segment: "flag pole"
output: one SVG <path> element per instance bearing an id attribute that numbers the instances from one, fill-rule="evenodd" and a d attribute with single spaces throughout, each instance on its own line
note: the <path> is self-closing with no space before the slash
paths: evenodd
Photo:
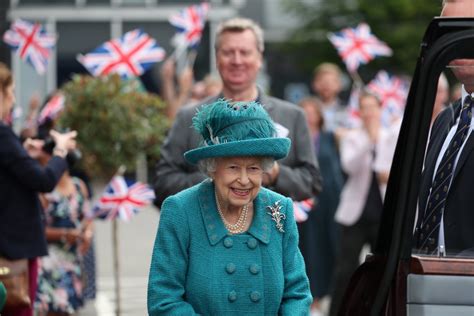
<path id="1" fill-rule="evenodd" d="M 355 71 L 348 71 L 353 81 L 353 84 L 358 88 L 362 88 L 364 85 L 364 83 L 362 79 L 358 73 L 357 70 L 353 70 Z"/>
<path id="2" fill-rule="evenodd" d="M 115 292 L 116 303 L 115 308 L 115 316 L 121 316 L 121 303 L 120 286 L 121 288 L 120 279 L 120 272 L 119 251 L 118 228 L 118 222 L 117 218 L 114 218 L 112 224 L 113 249 L 114 255 L 113 253 L 114 269 Z"/>
<path id="3" fill-rule="evenodd" d="M 121 316 L 121 295 L 120 291 L 121 287 L 120 272 L 120 264 L 119 247 L 118 228 L 119 230 L 118 223 L 118 215 L 112 221 L 112 228 L 113 250 L 113 258 L 114 272 L 115 294 L 116 303 L 115 306 L 115 316 Z M 123 176 L 127 168 L 123 165 L 121 165 L 116 173 L 116 176 Z"/>

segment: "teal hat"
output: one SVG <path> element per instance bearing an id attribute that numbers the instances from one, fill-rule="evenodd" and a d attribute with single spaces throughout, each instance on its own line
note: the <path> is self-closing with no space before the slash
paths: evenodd
<path id="1" fill-rule="evenodd" d="M 193 126 L 196 130 L 203 138 L 203 142 L 201 147 L 186 152 L 184 156 L 187 161 L 192 164 L 197 164 L 201 159 L 221 157 L 254 156 L 271 157 L 277 160 L 287 156 L 291 143 L 290 139 L 276 137 L 276 130 L 273 122 L 268 114 L 261 104 L 256 102 L 240 102 L 232 103 L 224 99 L 220 99 L 213 103 L 202 107 L 193 118 Z"/>

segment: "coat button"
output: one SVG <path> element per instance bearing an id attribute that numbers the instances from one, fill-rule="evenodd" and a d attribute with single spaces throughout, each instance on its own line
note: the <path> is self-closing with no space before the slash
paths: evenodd
<path id="1" fill-rule="evenodd" d="M 235 272 L 236 268 L 235 264 L 231 263 L 228 263 L 226 266 L 226 272 L 229 274 L 231 274 Z"/>
<path id="2" fill-rule="evenodd" d="M 260 267 L 256 264 L 252 264 L 251 266 L 250 264 L 249 270 L 253 275 L 257 275 L 260 271 Z"/>
<path id="3" fill-rule="evenodd" d="M 256 303 L 256 302 L 260 301 L 261 297 L 260 293 L 257 291 L 253 291 L 250 295 L 250 297 L 251 301 Z"/>
<path id="4" fill-rule="evenodd" d="M 228 237 L 227 236 L 224 240 L 224 246 L 227 248 L 231 248 L 233 246 L 233 242 L 232 238 Z"/>
<path id="5" fill-rule="evenodd" d="M 255 249 L 257 246 L 257 240 L 254 238 L 249 238 L 247 242 L 247 246 L 251 249 Z"/>
<path id="6" fill-rule="evenodd" d="M 237 293 L 234 291 L 230 291 L 228 295 L 228 299 L 231 303 L 232 302 L 236 301 L 237 297 Z"/>

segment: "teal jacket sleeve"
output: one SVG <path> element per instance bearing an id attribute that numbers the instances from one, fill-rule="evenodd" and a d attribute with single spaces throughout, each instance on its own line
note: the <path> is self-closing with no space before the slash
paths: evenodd
<path id="1" fill-rule="evenodd" d="M 296 224 L 293 213 L 293 204 L 291 199 L 287 199 L 285 207 L 286 212 L 285 227 L 285 232 L 283 238 L 283 263 L 285 286 L 282 301 L 278 315 L 309 315 L 310 306 L 312 301 L 312 297 L 310 292 L 309 283 L 305 270 L 305 264 L 298 246 L 298 233 Z"/>
<path id="2" fill-rule="evenodd" d="M 191 305 L 184 301 L 186 274 L 188 262 L 189 226 L 184 208 L 180 206 L 176 198 L 172 196 L 165 200 L 161 210 L 160 221 L 158 230 L 154 245 L 149 276 L 147 302 L 149 315 L 153 316 L 158 315 L 197 315 Z"/>

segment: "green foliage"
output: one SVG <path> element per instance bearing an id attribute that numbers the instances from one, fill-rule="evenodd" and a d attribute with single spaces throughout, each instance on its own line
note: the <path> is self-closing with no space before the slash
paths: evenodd
<path id="1" fill-rule="evenodd" d="M 83 154 L 82 165 L 92 176 L 102 176 L 107 178 L 114 174 L 120 165 L 126 165 L 128 173 L 135 170 L 137 153 L 145 153 L 150 163 L 156 162 L 159 156 L 161 144 L 169 125 L 165 112 L 165 105 L 158 96 L 141 91 L 136 81 L 123 81 L 118 75 L 96 78 L 84 75 L 75 75 L 72 80 L 64 85 L 62 89 L 66 97 L 66 105 L 59 124 L 78 131 L 78 144 Z"/>
<path id="2" fill-rule="evenodd" d="M 318 64 L 325 61 L 334 62 L 345 68 L 336 51 L 325 35 L 329 32 L 335 32 L 347 27 L 353 27 L 362 22 L 368 23 L 375 35 L 386 43 L 393 49 L 394 53 L 392 57 L 380 57 L 366 65 L 361 66 L 359 71 L 364 79 L 370 79 L 379 69 L 385 69 L 394 73 L 412 74 L 418 57 L 421 39 L 429 23 L 434 16 L 438 16 L 441 10 L 441 0 L 337 0 L 303 1 L 281 0 L 287 11 L 297 16 L 301 22 L 298 28 L 293 31 L 288 41 L 282 47 L 289 54 L 294 54 L 295 60 L 299 62 L 298 66 L 304 71 L 309 72 Z"/>

